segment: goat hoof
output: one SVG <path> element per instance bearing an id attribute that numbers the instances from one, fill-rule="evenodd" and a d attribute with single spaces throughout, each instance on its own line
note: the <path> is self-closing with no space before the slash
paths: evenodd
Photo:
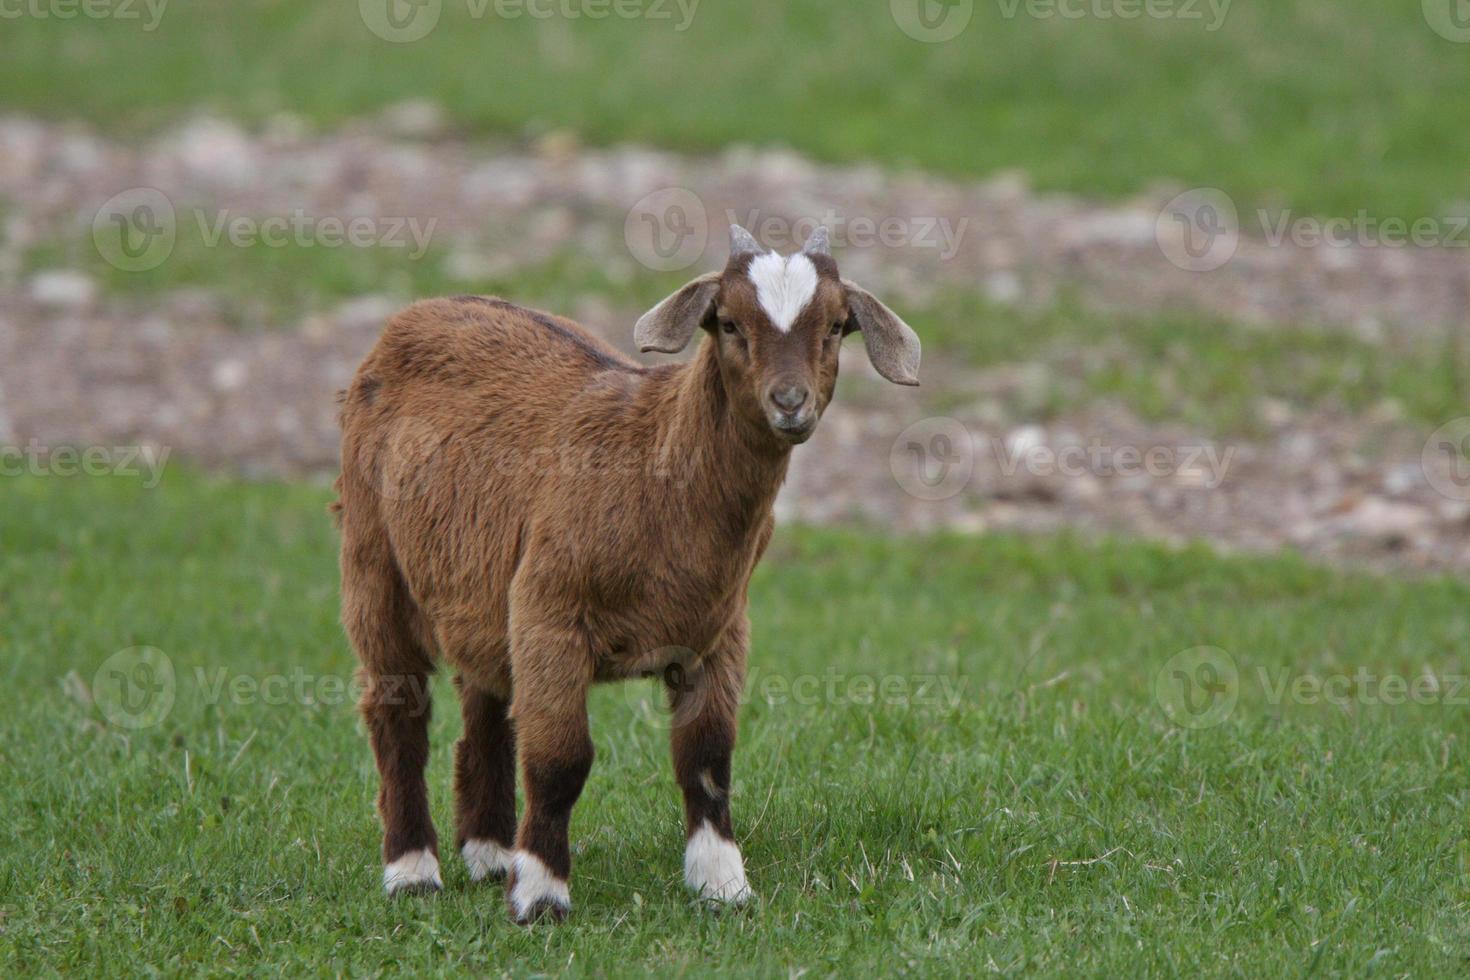
<path id="1" fill-rule="evenodd" d="M 553 899 L 544 899 L 534 903 L 523 912 L 519 912 L 514 915 L 514 921 L 520 926 L 530 926 L 540 921 L 545 921 L 552 924 L 560 923 L 565 920 L 569 912 L 569 907 Z"/>
<path id="2" fill-rule="evenodd" d="M 408 894 L 431 894 L 442 890 L 442 885 L 437 858 L 429 848 L 405 853 L 385 867 L 383 881 L 385 892 L 391 897 Z"/>
<path id="3" fill-rule="evenodd" d="M 539 859 L 526 851 L 518 851 L 513 854 L 511 873 L 507 883 L 508 903 L 514 919 L 518 924 L 527 925 L 544 916 L 558 922 L 564 920 L 570 908 L 569 890 L 566 880 L 558 876 Z"/>
<path id="4" fill-rule="evenodd" d="M 513 852 L 494 841 L 486 839 L 473 839 L 465 842 L 461 850 L 471 881 L 477 883 L 485 881 L 497 881 L 506 879 L 512 866 Z"/>

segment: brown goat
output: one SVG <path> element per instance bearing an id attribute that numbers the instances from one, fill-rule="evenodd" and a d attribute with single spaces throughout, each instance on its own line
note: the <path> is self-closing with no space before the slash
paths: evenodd
<path id="1" fill-rule="evenodd" d="M 913 331 L 871 295 L 839 277 L 822 229 L 793 257 L 765 252 L 736 225 L 728 265 L 687 284 L 638 320 L 634 337 L 642 350 L 679 351 L 701 327 L 708 333 L 689 363 L 641 368 L 570 321 L 481 296 L 418 302 L 393 318 L 344 395 L 340 497 L 343 624 L 361 661 L 366 690 L 361 705 L 379 770 L 385 887 L 389 893 L 441 888 L 436 837 L 427 802 L 427 679 L 436 656 L 452 665 L 463 707 L 464 733 L 456 748 L 457 844 L 474 880 L 505 875 L 512 915 L 524 923 L 547 911 L 559 919 L 569 910 L 569 817 L 593 762 L 585 698 L 591 683 L 663 672 L 673 708 L 672 755 L 687 814 L 686 882 L 698 894 L 723 903 L 750 897 L 729 811 L 730 763 L 748 649 L 747 583 L 772 534 L 774 501 L 793 445 L 807 440 L 834 393 L 841 337 L 860 329 L 871 361 L 890 381 L 915 385 L 920 349 Z M 516 750 L 525 783 L 526 813 L 515 828 Z"/>

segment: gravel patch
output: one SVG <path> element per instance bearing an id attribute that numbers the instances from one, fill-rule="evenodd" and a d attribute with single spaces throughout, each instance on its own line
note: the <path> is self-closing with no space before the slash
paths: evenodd
<path id="1" fill-rule="evenodd" d="M 956 287 L 978 289 L 1000 303 L 1044 304 L 1064 294 L 1103 310 L 1188 309 L 1259 324 L 1328 326 L 1387 343 L 1393 334 L 1463 330 L 1469 310 L 1465 257 L 1451 248 L 1307 248 L 1244 237 L 1223 268 L 1191 272 L 1168 260 L 1156 229 L 1179 188 L 1159 187 L 1119 205 L 1031 193 L 1015 175 L 964 183 L 861 166 L 822 167 L 788 152 L 736 148 L 714 157 L 692 158 L 635 147 L 589 150 L 556 133 L 529 147 L 473 145 L 446 138 L 432 106 L 415 106 L 335 133 L 313 134 L 289 118 L 252 133 L 218 119 L 197 119 L 144 144 L 115 143 L 79 126 L 0 118 L 0 436 L 8 446 L 155 446 L 205 465 L 255 475 L 327 476 L 336 465 L 335 398 L 398 300 L 373 294 L 268 330 L 241 330 L 208 290 L 186 289 L 150 301 L 109 296 L 81 270 L 23 268 L 23 256 L 35 242 L 87 239 L 99 206 L 130 187 L 161 188 L 175 208 L 263 216 L 287 214 L 430 220 L 452 275 L 508 274 L 570 250 L 595 257 L 616 277 L 654 261 L 639 237 L 640 200 L 695 202 L 680 218 L 696 243 L 681 258 L 693 271 L 721 262 L 729 216 L 767 237 L 801 234 L 803 217 L 833 220 L 844 272 L 904 304 Z M 1012 398 L 1038 364 L 980 373 L 929 362 L 920 394 L 883 386 L 856 350 L 845 353 L 843 392 L 812 443 L 800 450 L 780 504 L 784 516 L 822 522 L 859 521 L 902 530 L 1084 529 L 1183 541 L 1199 537 L 1238 550 L 1300 549 L 1316 557 L 1425 569 L 1470 567 L 1470 491 L 1438 442 L 1400 421 L 1261 408 L 1275 423 L 1268 438 L 1226 443 L 1176 427 L 1144 424 L 1119 406 L 1097 405 L 1039 425 L 1026 419 Z M 593 299 L 571 312 L 626 350 L 634 312 Z"/>

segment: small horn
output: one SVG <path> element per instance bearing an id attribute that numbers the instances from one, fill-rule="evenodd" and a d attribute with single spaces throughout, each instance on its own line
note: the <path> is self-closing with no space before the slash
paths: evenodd
<path id="1" fill-rule="evenodd" d="M 738 224 L 731 224 L 730 229 L 730 253 L 733 255 L 747 253 L 761 254 L 765 251 L 751 233 Z"/>
<path id="2" fill-rule="evenodd" d="M 803 254 L 831 256 L 829 229 L 824 225 L 815 228 L 802 249 Z"/>

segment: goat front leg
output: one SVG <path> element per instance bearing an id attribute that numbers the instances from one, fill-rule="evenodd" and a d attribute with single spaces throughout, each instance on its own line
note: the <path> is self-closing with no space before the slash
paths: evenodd
<path id="1" fill-rule="evenodd" d="M 564 919 L 570 908 L 569 877 L 571 864 L 568 831 L 571 813 L 591 769 L 594 751 L 589 732 L 586 700 L 593 667 L 588 640 L 576 630 L 518 625 L 512 638 L 513 695 L 511 713 L 524 781 L 526 808 L 517 833 L 506 893 L 514 920 L 525 925 L 546 914 L 557 920 Z"/>
<path id="2" fill-rule="evenodd" d="M 684 863 L 686 884 L 697 895 L 719 903 L 740 904 L 753 897 L 746 879 L 742 855 L 734 840 L 730 809 L 731 759 L 736 738 L 738 708 L 745 675 L 748 628 L 742 616 L 711 650 L 703 665 L 680 676 L 666 675 L 673 712 L 671 743 L 675 775 L 684 797 L 687 844 Z"/>

